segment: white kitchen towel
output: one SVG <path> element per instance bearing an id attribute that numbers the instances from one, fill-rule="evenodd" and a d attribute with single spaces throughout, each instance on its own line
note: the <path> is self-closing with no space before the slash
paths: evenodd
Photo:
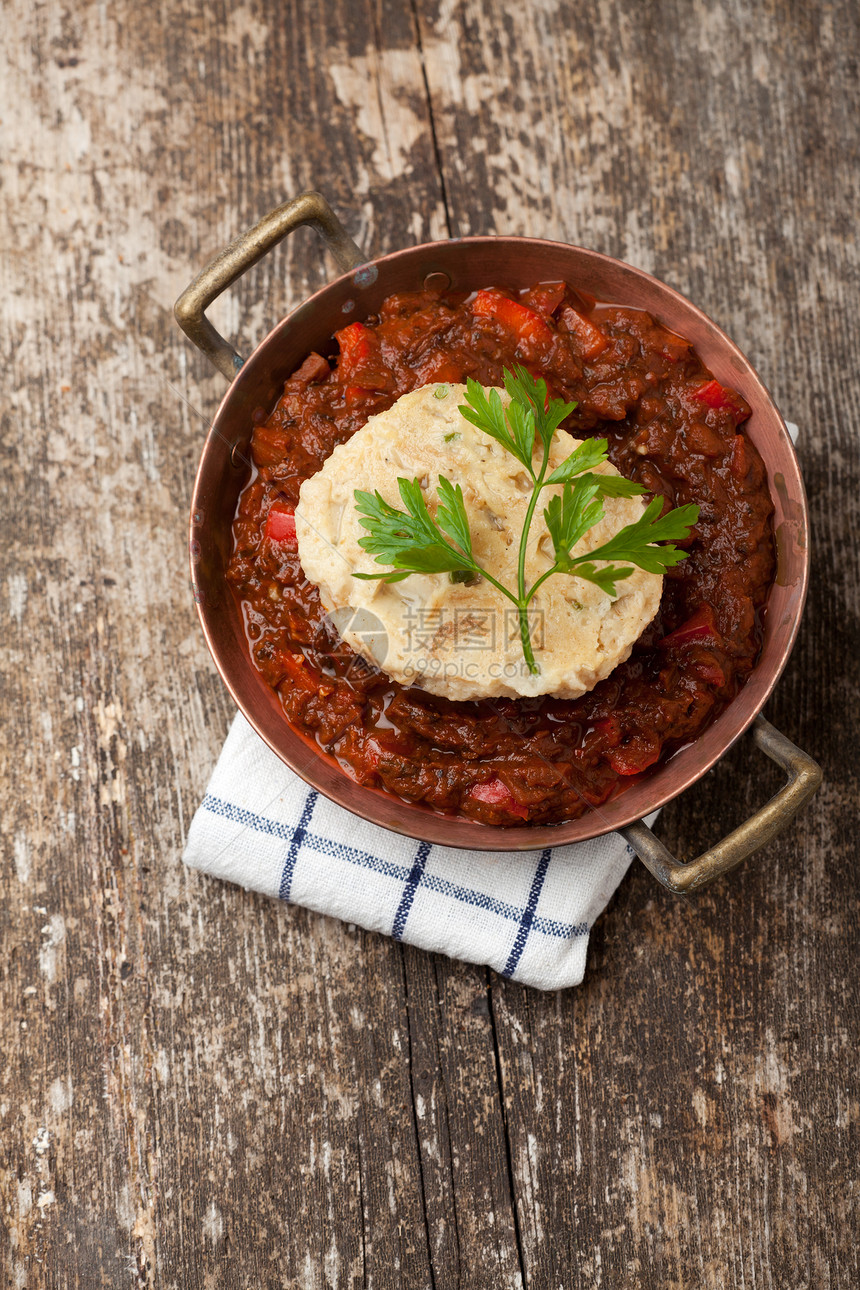
<path id="1" fill-rule="evenodd" d="M 545 991 L 578 985 L 583 980 L 589 932 L 629 867 L 633 853 L 617 833 L 554 849 L 514 853 L 462 851 L 411 840 L 361 820 L 310 788 L 275 756 L 240 713 L 233 722 L 202 803 L 192 822 L 183 859 L 188 866 L 236 884 L 454 958 L 487 965 L 504 976 Z M 797 428 L 788 426 L 795 441 Z"/>
<path id="2" fill-rule="evenodd" d="M 183 862 L 211 875 L 452 957 L 488 965 L 505 976 L 543 990 L 578 985 L 583 978 L 589 931 L 628 868 L 633 854 L 617 833 L 551 850 L 510 853 L 463 851 L 412 840 L 366 822 L 311 789 L 276 757 L 240 713 L 232 724 L 203 801 L 192 822 Z"/>

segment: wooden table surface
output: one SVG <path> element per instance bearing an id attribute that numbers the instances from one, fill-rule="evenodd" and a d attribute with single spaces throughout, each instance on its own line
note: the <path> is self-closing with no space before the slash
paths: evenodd
<path id="1" fill-rule="evenodd" d="M 677 1287 L 835 1290 L 859 1285 L 857 1017 L 858 299 L 858 5 L 739 0 L 533 0 L 364 0 L 63 4 L 12 0 L 4 11 L 2 117 L 3 597 L 4 714 L 0 934 L 0 1281 L 4 1287 L 336 1288 Z M 184 837 L 233 713 L 196 622 L 186 562 L 186 514 L 197 459 L 223 384 L 172 323 L 171 302 L 208 257 L 277 202 L 313 186 L 323 191 L 367 253 L 465 233 L 522 233 L 580 243 L 631 261 L 679 288 L 721 323 L 755 362 L 785 413 L 798 423 L 813 520 L 813 585 L 800 639 L 767 715 L 823 764 L 827 781 L 810 808 L 754 862 L 692 901 L 671 898 L 636 864 L 594 931 L 583 987 L 549 995 L 187 872 L 179 864 Z M 311 232 L 304 230 L 233 289 L 212 315 L 244 352 L 333 271 Z M 687 857 L 747 815 L 779 781 L 744 740 L 706 780 L 663 812 L 661 836 Z"/>

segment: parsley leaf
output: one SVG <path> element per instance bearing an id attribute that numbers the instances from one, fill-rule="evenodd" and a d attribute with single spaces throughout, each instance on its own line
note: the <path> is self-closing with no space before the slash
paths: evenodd
<path id="1" fill-rule="evenodd" d="M 366 580 L 400 581 L 411 573 L 477 571 L 471 552 L 471 539 L 460 486 L 456 490 L 445 480 L 450 495 L 441 528 L 430 515 L 418 480 L 409 481 L 400 477 L 398 484 L 401 497 L 407 509 L 405 513 L 391 506 L 377 490 L 373 494 L 355 489 L 356 508 L 370 534 L 359 540 L 359 545 L 375 557 L 377 563 L 394 567 L 379 574 L 355 573 L 356 577 Z M 463 540 L 463 550 L 458 551 L 445 540 L 445 533 L 452 531 L 457 535 L 455 541 Z"/>
<path id="2" fill-rule="evenodd" d="M 544 517 L 553 545 L 556 570 L 567 573 L 572 566 L 569 550 L 604 516 L 604 510 L 598 495 L 598 485 L 592 482 L 582 482 L 575 490 L 568 482 L 564 487 L 561 495 L 553 495 L 544 511 Z"/>
<path id="3" fill-rule="evenodd" d="M 687 553 L 672 544 L 673 539 L 686 540 L 699 515 L 699 507 L 691 504 L 676 508 L 660 518 L 664 500 L 661 496 L 656 496 L 651 501 L 639 520 L 623 528 L 608 541 L 588 553 L 588 560 L 629 560 L 647 572 L 661 574 L 687 557 Z M 660 546 L 654 544 L 659 542 L 668 544 Z"/>
<path id="4" fill-rule="evenodd" d="M 546 454 L 549 448 L 552 438 L 561 423 L 575 408 L 577 404 L 568 404 L 561 400 L 549 400 L 546 382 L 541 378 L 536 379 L 522 365 L 515 365 L 512 371 L 506 370 L 503 376 L 505 388 L 511 399 L 511 406 L 521 410 L 535 422 L 538 435 Z"/>
<path id="5" fill-rule="evenodd" d="M 481 384 L 468 377 L 467 384 L 467 405 L 461 405 L 458 409 L 463 417 L 501 445 L 521 462 L 533 477 L 532 460 L 532 448 L 527 439 L 528 430 L 524 418 L 509 423 L 497 389 L 490 389 L 488 396 Z M 533 441 L 533 422 L 532 418 L 532 445 Z"/>
<path id="6" fill-rule="evenodd" d="M 576 556 L 571 551 L 604 516 L 603 498 L 642 496 L 648 489 L 620 476 L 593 472 L 608 460 L 607 439 L 586 439 L 548 475 L 550 450 L 554 434 L 577 405 L 549 399 L 546 382 L 519 366 L 504 372 L 504 384 L 511 402 L 505 407 L 496 388 L 488 392 L 470 377 L 467 382 L 466 403 L 458 408 L 464 418 L 516 457 L 534 481 L 519 542 L 517 592 L 504 586 L 475 560 L 462 488 L 440 475 L 435 519 L 430 513 L 419 480 L 397 479 L 405 512 L 392 507 L 378 492 L 355 491 L 356 508 L 368 533 L 358 544 L 389 569 L 377 574 L 355 573 L 360 579 L 396 582 L 414 573 L 447 573 L 453 582 L 466 582 L 482 576 L 517 606 L 524 657 L 531 672 L 538 673 L 530 634 L 528 606 L 542 583 L 555 574 L 567 574 L 587 580 L 615 598 L 618 583 L 632 575 L 634 566 L 661 575 L 688 555 L 672 543 L 688 539 L 700 509 L 688 504 L 661 515 L 664 499 L 656 495 L 638 520 L 624 528 L 602 545 Z M 561 486 L 561 493 L 554 493 L 542 513 L 553 545 L 554 563 L 527 589 L 525 567 L 529 535 L 539 495 L 547 485 Z M 534 456 L 536 441 L 543 449 L 540 465 L 535 469 Z"/>
<path id="7" fill-rule="evenodd" d="M 632 575 L 635 570 L 631 567 L 624 567 L 609 565 L 599 568 L 591 562 L 584 562 L 577 565 L 575 571 L 576 576 L 584 579 L 595 584 L 613 598 L 617 595 L 616 583 Z"/>
<path id="8" fill-rule="evenodd" d="M 440 500 L 435 521 L 443 531 L 461 550 L 473 562 L 471 535 L 461 485 L 454 486 L 443 476 L 439 476 L 438 493 Z"/>

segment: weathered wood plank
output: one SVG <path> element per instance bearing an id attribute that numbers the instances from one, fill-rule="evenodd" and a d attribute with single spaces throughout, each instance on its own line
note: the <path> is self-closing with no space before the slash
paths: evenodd
<path id="1" fill-rule="evenodd" d="M 454 230 L 528 233 L 581 242 L 641 265 L 682 289 L 721 321 L 755 359 L 786 412 L 802 425 L 801 455 L 810 484 L 816 543 L 811 605 L 799 646 L 769 710 L 773 720 L 826 763 L 828 784 L 813 808 L 747 871 L 686 906 L 658 893 L 645 873 L 634 871 L 595 938 L 590 979 L 576 997 L 550 1000 L 507 984 L 493 987 L 525 1264 L 529 1285 L 848 1285 L 857 1274 L 856 1256 L 833 1235 L 856 1226 L 856 1193 L 849 1160 L 856 1141 L 857 976 L 844 966 L 857 951 L 855 847 L 848 839 L 857 801 L 857 770 L 837 758 L 856 727 L 857 651 L 845 645 L 856 634 L 857 430 L 839 417 L 859 330 L 843 284 L 858 279 L 856 242 L 844 214 L 857 203 L 857 133 L 845 104 L 856 103 L 856 11 L 814 5 L 795 13 L 763 7 L 604 4 L 584 10 L 561 4 L 499 14 L 468 3 L 420 7 L 425 63 Z M 748 815 L 779 783 L 743 743 L 706 782 L 663 813 L 662 833 L 680 854 L 693 854 Z M 508 110 L 501 110 L 500 82 L 512 87 Z"/>
<path id="2" fill-rule="evenodd" d="M 108 15 L 93 4 L 70 18 L 49 9 L 17 16 L 27 50 L 9 85 L 19 104 L 8 139 L 10 196 L 4 245 L 17 247 L 4 309 L 7 367 L 18 410 L 6 423 L 7 486 L 24 508 L 8 537 L 8 710 L 17 715 L 6 773 L 15 786 L 4 822 L 11 901 L 3 915 L 3 1017 L 19 1031 L 2 1055 L 2 1207 L 10 1226 L 0 1256 L 9 1285 L 430 1285 L 417 1141 L 403 1056 L 407 1029 L 400 948 L 183 874 L 177 864 L 182 837 L 230 718 L 230 708 L 195 626 L 184 552 L 186 502 L 206 420 L 222 392 L 171 322 L 171 301 L 203 259 L 286 194 L 320 182 L 370 249 L 438 235 L 440 197 L 410 12 L 394 6 L 332 11 L 298 7 L 285 25 L 278 9 L 167 7 L 159 22 L 131 5 Z M 244 349 L 330 270 L 312 236 L 303 234 L 216 308 L 215 316 Z M 381 134 L 385 201 L 371 203 L 369 168 L 377 147 L 356 124 L 368 83 L 374 84 L 371 132 Z M 27 666 L 34 638 L 49 679 Z M 365 32 L 385 30 L 386 49 L 366 45 Z M 39 426 L 37 445 L 21 425 Z"/>
<path id="3" fill-rule="evenodd" d="M 413 1102 L 420 1146 L 426 1211 L 436 1285 L 490 1286 L 513 1290 L 523 1287 L 521 1259 L 512 1200 L 513 1179 L 509 1168 L 507 1139 L 497 1074 L 497 1042 L 488 999 L 487 970 L 447 961 L 406 946 Z"/>

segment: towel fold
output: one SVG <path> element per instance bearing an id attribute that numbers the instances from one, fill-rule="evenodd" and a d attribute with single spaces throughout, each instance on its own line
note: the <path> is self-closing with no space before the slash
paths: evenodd
<path id="1" fill-rule="evenodd" d="M 216 877 L 457 959 L 488 965 L 504 976 L 545 991 L 578 985 L 583 979 L 589 932 L 627 870 L 633 854 L 618 833 L 544 851 L 494 853 L 457 850 L 411 840 L 360 819 L 311 789 L 279 760 L 240 714 L 235 718 L 202 802 L 192 821 L 183 862 Z M 797 427 L 788 426 L 794 440 Z"/>
<path id="2" fill-rule="evenodd" d="M 362 820 L 311 789 L 276 757 L 240 713 L 234 720 L 203 801 L 192 822 L 183 859 L 191 867 L 252 890 L 280 898 L 451 957 L 488 965 L 505 976 L 544 990 L 578 985 L 583 977 L 589 931 L 628 868 L 633 854 L 617 833 L 551 850 L 504 853 L 464 851 L 411 840 Z"/>

